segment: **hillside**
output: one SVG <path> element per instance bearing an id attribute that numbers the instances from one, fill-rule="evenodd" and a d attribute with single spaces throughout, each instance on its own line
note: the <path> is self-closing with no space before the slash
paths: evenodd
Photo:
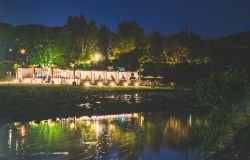
<path id="1" fill-rule="evenodd" d="M 250 56 L 250 31 L 245 31 L 247 32 L 243 32 L 236 34 L 220 38 L 215 40 L 214 43 L 215 44 L 214 51 L 215 58 L 218 64 L 227 65 L 235 65 L 239 66 L 248 67 L 250 66 L 249 62 Z"/>
<path id="2" fill-rule="evenodd" d="M 248 31 L 243 32 L 236 34 L 220 38 L 216 40 L 216 43 L 221 46 L 227 47 L 242 48 L 246 48 L 250 49 L 250 30 Z"/>

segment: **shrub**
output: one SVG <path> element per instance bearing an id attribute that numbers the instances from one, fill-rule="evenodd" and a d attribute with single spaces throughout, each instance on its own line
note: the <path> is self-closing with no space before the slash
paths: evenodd
<path id="1" fill-rule="evenodd" d="M 210 74 L 210 75 L 207 79 L 203 80 L 197 82 L 195 87 L 198 99 L 198 102 L 199 106 L 206 107 L 214 107 L 220 105 L 231 105 L 238 104 L 245 97 L 247 89 L 247 77 L 246 73 L 242 71 L 234 70 L 231 69 L 221 73 L 216 73 Z"/>
<path id="2" fill-rule="evenodd" d="M 207 107 L 211 109 L 208 117 L 209 121 L 209 127 L 203 131 L 203 137 L 205 137 L 203 147 L 208 149 L 215 150 L 219 148 L 223 148 L 233 140 L 235 133 L 235 128 L 240 127 L 237 122 L 240 118 L 242 114 L 245 109 L 245 104 L 244 104 L 247 91 L 247 77 L 246 72 L 235 70 L 230 69 L 224 72 L 211 74 L 207 79 L 197 82 L 196 87 L 196 91 L 198 99 L 198 105 L 203 107 Z"/>

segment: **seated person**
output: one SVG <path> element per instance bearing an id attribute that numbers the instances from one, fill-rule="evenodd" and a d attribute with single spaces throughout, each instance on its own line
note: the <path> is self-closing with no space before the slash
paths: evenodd
<path id="1" fill-rule="evenodd" d="M 111 76 L 111 80 L 114 81 L 115 81 L 115 78 L 112 74 Z"/>
<path id="2" fill-rule="evenodd" d="M 89 80 L 90 79 L 88 75 L 84 78 L 87 80 Z"/>

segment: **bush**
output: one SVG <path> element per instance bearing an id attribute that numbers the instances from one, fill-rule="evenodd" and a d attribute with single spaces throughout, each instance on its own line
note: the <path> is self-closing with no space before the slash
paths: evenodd
<path id="1" fill-rule="evenodd" d="M 198 99 L 198 105 L 204 107 L 210 108 L 211 111 L 208 117 L 209 123 L 209 127 L 203 131 L 203 137 L 205 137 L 203 147 L 215 150 L 219 148 L 222 148 L 231 143 L 236 133 L 235 132 L 236 128 L 240 127 L 238 122 L 242 114 L 245 109 L 245 104 L 244 104 L 247 91 L 247 77 L 246 73 L 242 71 L 234 70 L 231 69 L 224 72 L 211 74 L 207 79 L 197 82 L 196 87 L 196 91 Z"/>
<path id="2" fill-rule="evenodd" d="M 210 74 L 210 75 L 207 79 L 203 80 L 197 82 L 195 86 L 199 104 L 199 106 L 206 107 L 212 107 L 220 105 L 231 105 L 238 104 L 243 98 L 244 100 L 247 90 L 247 75 L 246 73 L 242 71 L 234 70 L 231 69 L 221 73 L 216 73 Z"/>

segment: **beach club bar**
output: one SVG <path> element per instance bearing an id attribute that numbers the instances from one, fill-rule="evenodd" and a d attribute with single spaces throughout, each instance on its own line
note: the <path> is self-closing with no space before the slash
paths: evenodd
<path id="1" fill-rule="evenodd" d="M 139 86 L 140 84 L 140 77 L 138 73 L 139 72 L 126 71 L 122 72 L 116 71 L 109 71 L 87 70 L 75 70 L 75 72 L 72 70 L 67 69 L 65 70 L 54 68 L 18 68 L 16 72 L 16 82 L 25 83 L 33 83 L 37 84 L 46 83 L 56 84 L 83 85 L 87 86 L 90 85 L 96 85 L 100 86 L 105 85 L 113 86 L 118 85 L 127 86 L 131 85 L 132 86 Z"/>

